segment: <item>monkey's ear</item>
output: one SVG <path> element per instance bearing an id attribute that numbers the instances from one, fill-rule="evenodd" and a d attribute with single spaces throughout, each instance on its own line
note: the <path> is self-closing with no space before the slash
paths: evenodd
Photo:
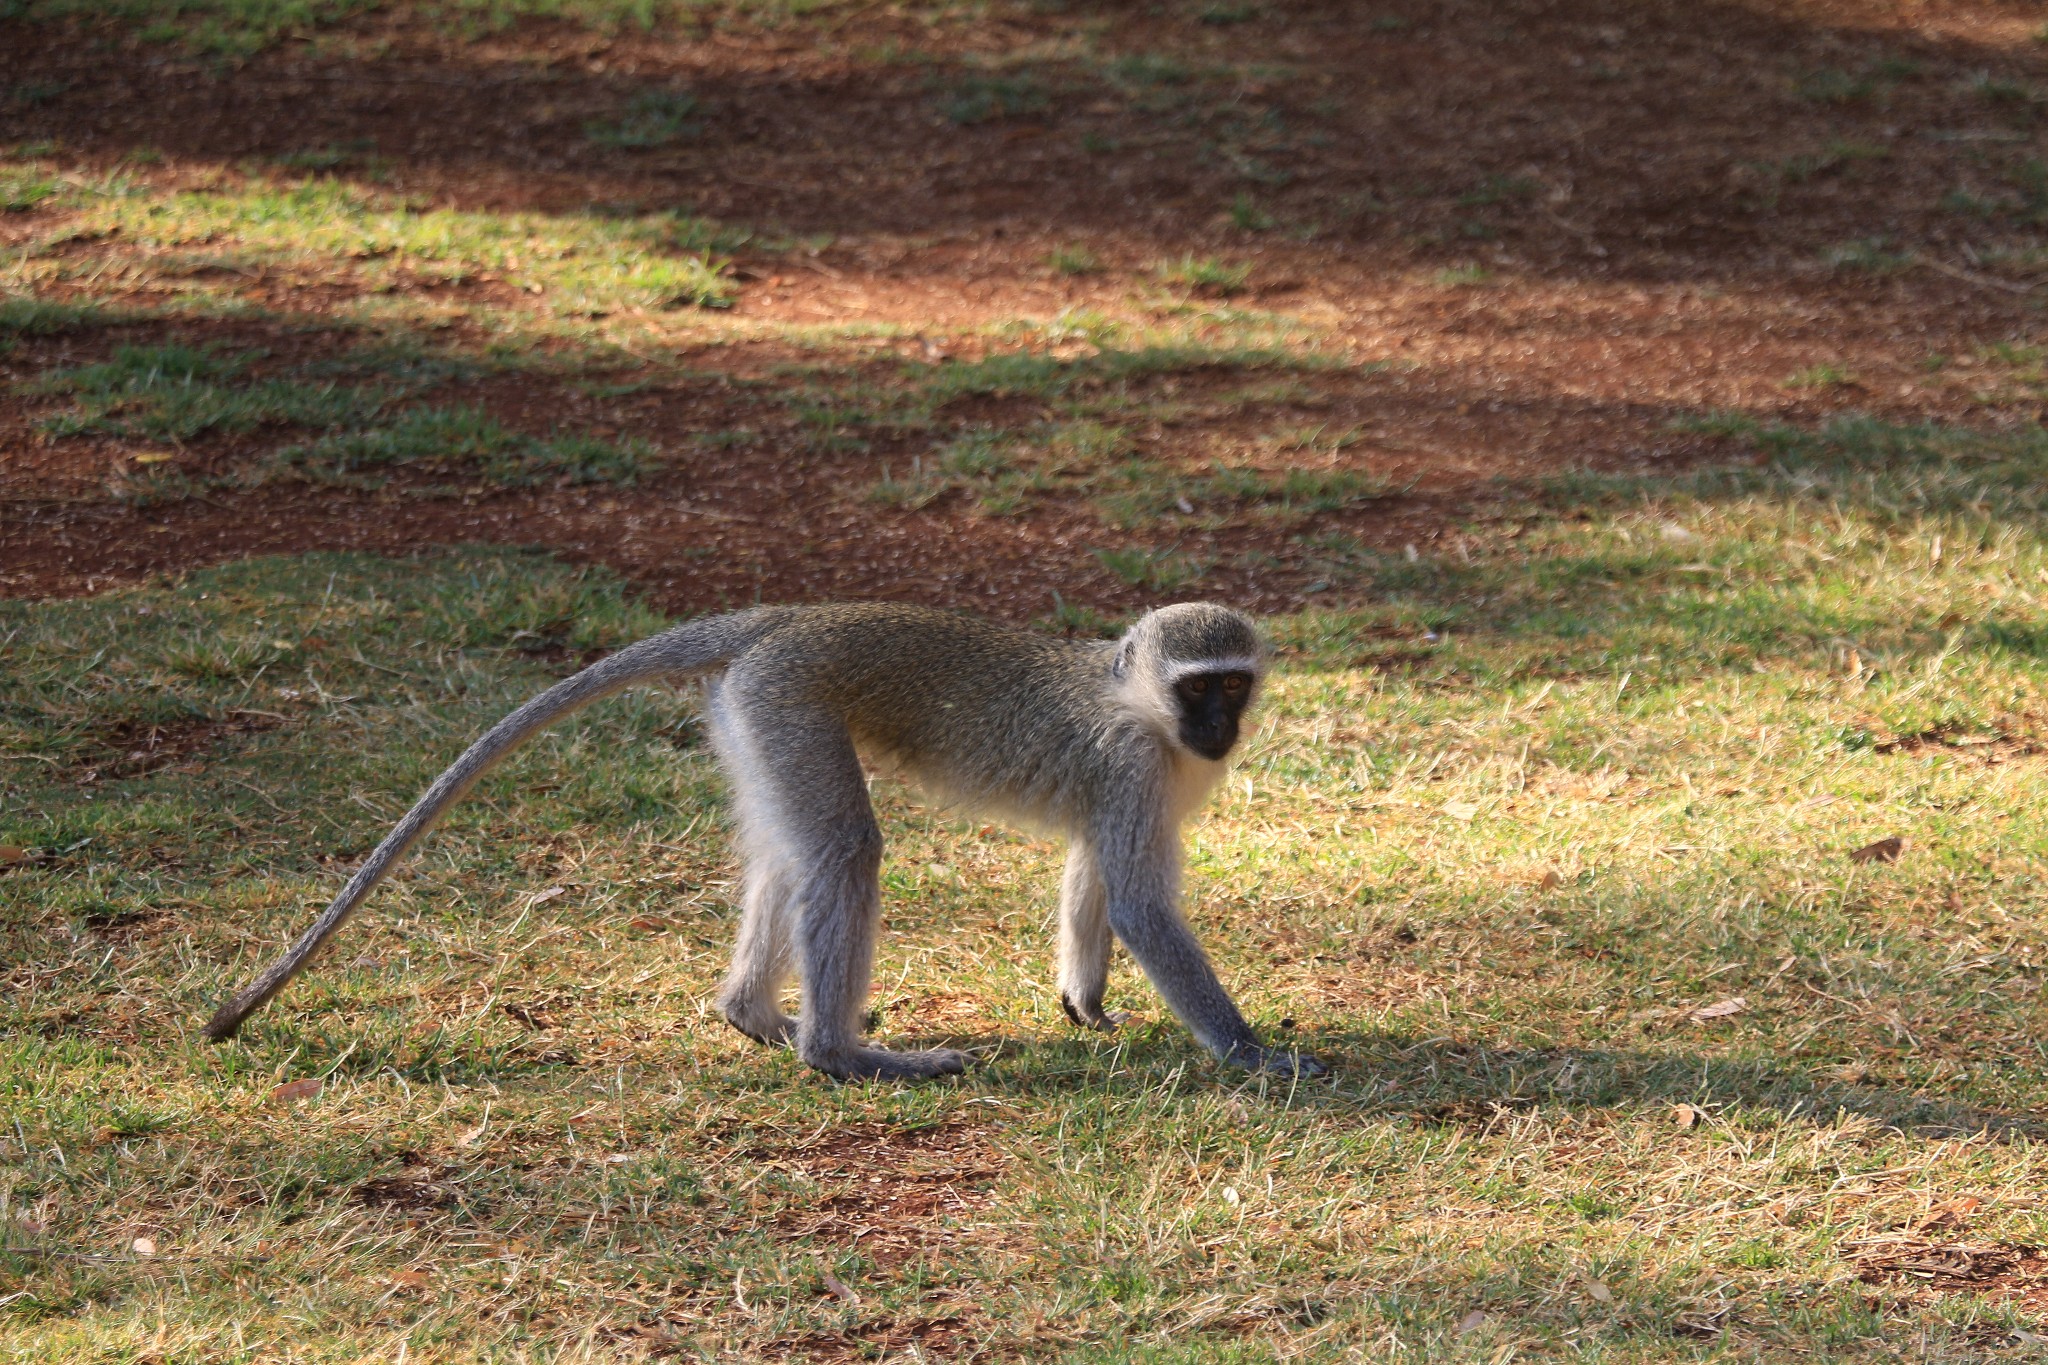
<path id="1" fill-rule="evenodd" d="M 1127 636 L 1120 642 L 1113 665 L 1112 673 L 1115 678 L 1122 679 L 1128 676 L 1135 656 L 1135 641 Z"/>

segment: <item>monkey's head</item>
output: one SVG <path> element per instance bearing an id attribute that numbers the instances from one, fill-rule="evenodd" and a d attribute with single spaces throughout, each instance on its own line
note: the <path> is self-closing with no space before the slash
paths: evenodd
<path id="1" fill-rule="evenodd" d="M 1265 645 L 1250 620 L 1239 612 L 1212 604 L 1180 604 L 1148 613 L 1130 628 L 1119 645 L 1113 671 L 1125 685 L 1125 697 L 1187 751 L 1211 761 L 1225 758 L 1237 741 L 1241 717 L 1255 698 L 1266 664 Z"/>

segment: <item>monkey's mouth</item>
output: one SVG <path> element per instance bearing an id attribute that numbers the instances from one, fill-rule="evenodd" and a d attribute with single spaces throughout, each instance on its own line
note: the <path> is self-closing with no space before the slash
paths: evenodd
<path id="1" fill-rule="evenodd" d="M 1222 760 L 1235 744 L 1236 733 L 1234 728 L 1184 727 L 1181 732 L 1182 743 L 1193 753 L 1208 760 Z"/>

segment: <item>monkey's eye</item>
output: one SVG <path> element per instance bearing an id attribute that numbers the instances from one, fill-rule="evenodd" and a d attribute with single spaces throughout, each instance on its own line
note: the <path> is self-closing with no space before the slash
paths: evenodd
<path id="1" fill-rule="evenodd" d="M 1249 687 L 1249 679 L 1247 675 L 1239 673 L 1232 673 L 1224 676 L 1222 680 L 1222 685 L 1225 695 L 1230 698 L 1235 699 L 1243 696 Z"/>
<path id="2" fill-rule="evenodd" d="M 1180 686 L 1183 693 L 1189 696 L 1198 697 L 1206 695 L 1209 688 L 1209 679 L 1205 676 L 1198 675 L 1184 679 Z"/>

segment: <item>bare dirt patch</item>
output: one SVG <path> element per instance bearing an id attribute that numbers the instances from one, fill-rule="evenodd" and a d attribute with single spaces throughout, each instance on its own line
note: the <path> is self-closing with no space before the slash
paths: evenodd
<path id="1" fill-rule="evenodd" d="M 1860 1279 L 1866 1283 L 1919 1290 L 1931 1294 L 1966 1293 L 2018 1304 L 2037 1314 L 2048 1309 L 2048 1250 L 2030 1245 L 2005 1243 L 1937 1242 L 1912 1237 L 1866 1243 L 1851 1252 Z"/>
<path id="2" fill-rule="evenodd" d="M 160 722 L 130 721 L 95 737 L 94 750 L 81 760 L 76 779 L 82 783 L 133 778 L 202 757 L 229 736 L 267 732 L 284 724 L 279 716 L 256 712 L 234 712 L 223 718 L 190 717 Z"/>
<path id="3" fill-rule="evenodd" d="M 1936 728 L 1896 737 L 1872 745 L 1874 751 L 1881 754 L 1919 754 L 1934 751 L 1950 752 L 1992 766 L 2015 760 L 2039 756 L 2043 748 L 2032 739 L 2003 732 L 1981 733 Z"/>
<path id="4" fill-rule="evenodd" d="M 972 1222 L 994 1203 L 993 1185 L 1011 1161 L 980 1128 L 955 1124 L 907 1131 L 873 1127 L 851 1128 L 825 1135 L 813 1145 L 756 1155 L 762 1165 L 800 1175 L 821 1185 L 823 1196 L 804 1213 L 794 1215 L 785 1230 L 792 1236 L 855 1249 L 871 1261 L 886 1265 L 944 1252 L 966 1240 L 985 1241 Z"/>
<path id="5" fill-rule="evenodd" d="M 455 1195 L 449 1187 L 435 1180 L 431 1169 L 422 1169 L 416 1172 L 397 1176 L 375 1177 L 360 1184 L 353 1191 L 354 1202 L 368 1207 L 414 1212 L 444 1208 L 454 1204 Z"/>
<path id="6" fill-rule="evenodd" d="M 469 42 L 388 9 L 231 65 L 188 60 L 112 25 L 17 23 L 0 66 L 7 88 L 40 92 L 8 118 L 65 166 L 196 187 L 293 166 L 425 206 L 572 216 L 685 210 L 763 231 L 732 252 L 741 336 L 709 342 L 683 325 L 652 345 L 691 374 L 609 397 L 535 374 L 465 381 L 455 393 L 522 431 L 609 431 L 664 447 L 663 470 L 627 489 L 486 489 L 436 474 L 362 490 L 286 486 L 155 501 L 133 497 L 136 443 L 40 434 L 51 401 L 19 392 L 0 403 L 0 593 L 65 595 L 252 554 L 335 548 L 396 552 L 470 540 L 530 544 L 614 567 L 671 611 L 813 597 L 911 597 L 1030 617 L 1060 599 L 1117 609 L 1196 589 L 1268 609 L 1302 606 L 1333 586 L 1316 542 L 1454 553 L 1460 528 L 1530 483 L 1575 470 L 1656 473 L 1752 458 L 1746 443 L 1672 429 L 1673 419 L 1708 408 L 1805 425 L 1844 411 L 1994 424 L 2038 419 L 2048 392 L 1984 352 L 2033 335 L 2043 285 L 2040 101 L 2048 60 L 2020 7 L 1979 0 L 1924 14 L 1866 0 L 1781 4 L 1409 5 L 1370 24 L 1346 6 L 1287 0 L 1211 14 L 1113 8 L 1091 14 L 1088 53 L 1074 47 L 1072 16 L 1024 8 L 971 21 L 867 7 L 815 24 L 594 32 L 533 20 Z M 858 451 L 822 444 L 788 409 L 792 367 L 826 367 L 829 384 L 902 386 L 905 366 L 942 370 L 1005 345 L 1018 324 L 1058 333 L 1099 317 L 1223 318 L 1230 310 L 1313 331 L 1338 362 L 1277 401 L 1231 397 L 1257 376 L 1191 369 L 1126 394 L 1137 456 L 1190 471 L 1255 454 L 1281 426 L 1349 433 L 1321 464 L 1385 480 L 1391 494 L 1287 523 L 1199 516 L 1119 530 L 1067 492 L 997 519 L 948 494 L 910 511 L 876 504 L 863 491 L 967 429 L 1035 423 L 1048 409 L 1035 396 L 971 395 L 940 406 L 926 428 L 867 432 Z M 451 274 L 410 264 L 372 282 L 360 262 L 190 261 L 169 271 L 162 249 L 120 237 L 63 240 L 67 209 L 34 204 L 0 222 L 9 239 L 62 258 L 42 296 L 151 307 L 203 284 L 213 307 L 260 312 L 29 336 L 0 363 L 15 380 L 94 357 L 116 338 L 260 344 L 281 362 L 346 345 L 366 297 L 479 306 L 434 335 L 471 348 L 548 304 L 506 267 Z M 687 136 L 637 149 L 592 136 L 650 94 L 681 90 L 696 101 Z M 1133 543 L 1183 556 L 1199 575 L 1174 588 L 1119 579 L 1094 552 Z M 205 477 L 282 438 L 264 433 L 192 442 L 171 467 Z M 1171 285 L 1174 261 L 1243 266 L 1243 286 Z M 799 338 L 796 328 L 867 328 L 858 344 Z"/>

